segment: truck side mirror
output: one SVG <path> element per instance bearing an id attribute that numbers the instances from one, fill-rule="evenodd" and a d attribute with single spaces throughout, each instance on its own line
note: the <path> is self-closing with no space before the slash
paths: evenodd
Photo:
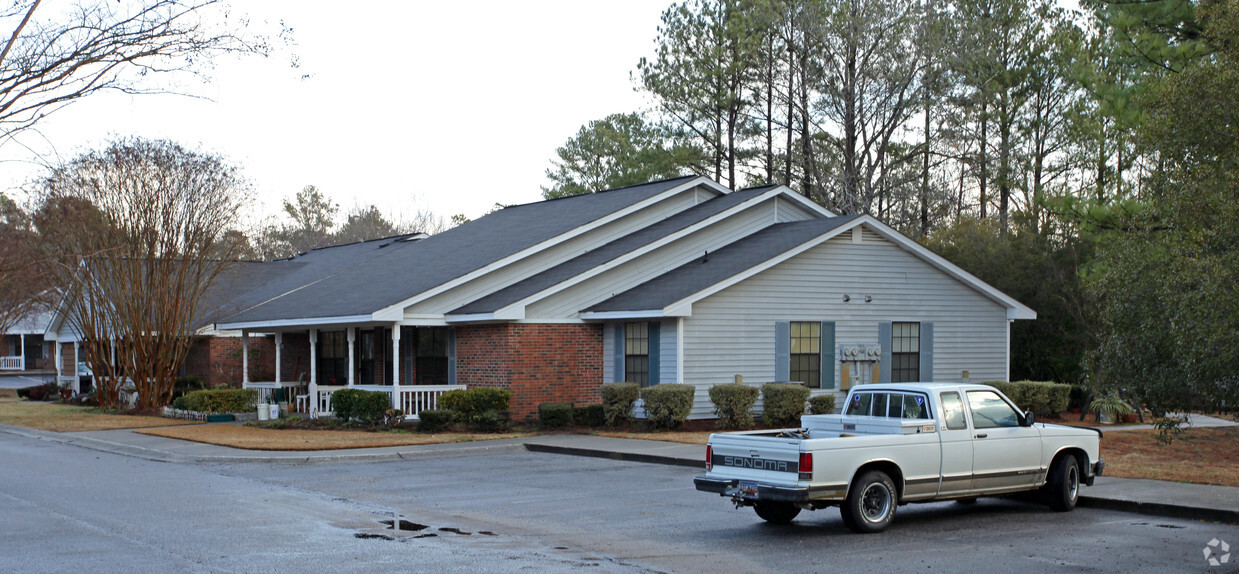
<path id="1" fill-rule="evenodd" d="M 1020 426 L 1027 427 L 1032 426 L 1035 421 L 1035 415 L 1030 409 L 1029 411 L 1025 411 L 1021 417 Z"/>

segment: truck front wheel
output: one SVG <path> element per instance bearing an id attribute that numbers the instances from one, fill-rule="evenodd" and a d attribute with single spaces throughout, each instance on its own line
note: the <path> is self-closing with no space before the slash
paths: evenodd
<path id="1" fill-rule="evenodd" d="M 860 533 L 874 533 L 883 531 L 890 525 L 894 518 L 897 506 L 896 486 L 886 473 L 874 470 L 864 474 L 854 482 L 845 501 L 840 507 L 841 515 L 845 524 L 854 531 Z"/>
<path id="2" fill-rule="evenodd" d="M 787 502 L 759 501 L 755 503 L 754 508 L 758 516 L 768 522 L 775 524 L 789 524 L 800 512 L 800 508 L 791 503 Z"/>
<path id="3" fill-rule="evenodd" d="M 1079 467 L 1076 457 L 1069 454 L 1064 454 L 1055 459 L 1050 470 L 1044 493 L 1051 509 L 1061 512 L 1069 511 L 1075 508 L 1077 503 L 1080 484 L 1080 476 Z"/>

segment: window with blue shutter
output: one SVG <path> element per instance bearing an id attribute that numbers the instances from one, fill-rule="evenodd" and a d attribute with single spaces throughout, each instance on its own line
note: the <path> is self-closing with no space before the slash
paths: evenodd
<path id="1" fill-rule="evenodd" d="M 775 327 L 775 382 L 785 382 L 789 381 L 790 373 L 790 322 L 776 322 Z"/>

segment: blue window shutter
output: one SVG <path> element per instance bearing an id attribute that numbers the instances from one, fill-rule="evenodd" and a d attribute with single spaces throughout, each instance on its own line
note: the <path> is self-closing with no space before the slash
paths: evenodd
<path id="1" fill-rule="evenodd" d="M 775 324 L 775 382 L 787 382 L 790 378 L 790 322 L 782 321 Z"/>
<path id="2" fill-rule="evenodd" d="M 881 353 L 879 381 L 877 382 L 888 383 L 891 381 L 892 365 L 892 322 L 880 322 L 878 326 L 878 336 Z"/>
<path id="3" fill-rule="evenodd" d="M 933 365 L 934 324 L 931 322 L 922 322 L 920 325 L 920 372 L 919 376 L 921 382 L 934 382 Z"/>
<path id="4" fill-rule="evenodd" d="M 447 332 L 448 371 L 448 382 L 451 386 L 457 384 L 457 348 L 456 327 L 448 327 Z"/>
<path id="5" fill-rule="evenodd" d="M 614 325 L 614 334 L 613 338 L 614 342 L 613 357 L 614 382 L 623 382 L 625 379 L 625 326 L 622 322 Z"/>
<path id="6" fill-rule="evenodd" d="M 660 383 L 660 365 L 661 351 L 660 344 L 661 322 L 648 322 L 648 357 L 649 365 L 648 377 L 649 385 L 656 385 Z"/>
<path id="7" fill-rule="evenodd" d="M 821 342 L 820 346 L 821 366 L 821 388 L 826 389 L 831 389 L 835 388 L 835 323 L 832 321 L 826 321 L 821 323 Z"/>

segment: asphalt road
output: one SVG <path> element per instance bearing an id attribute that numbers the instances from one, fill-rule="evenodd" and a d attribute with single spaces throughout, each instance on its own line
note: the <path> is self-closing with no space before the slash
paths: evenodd
<path id="1" fill-rule="evenodd" d="M 185 571 L 189 572 L 336 571 L 554 572 L 567 570 L 705 572 L 927 572 L 1210 572 L 1201 550 L 1213 539 L 1239 544 L 1239 527 L 1084 508 L 1063 515 L 1023 501 L 984 499 L 971 507 L 948 503 L 902 506 L 890 532 L 860 536 L 846 530 L 834 509 L 803 513 L 793 526 L 764 525 L 751 510 L 734 510 L 725 499 L 692 490 L 692 469 L 549 454 L 521 453 L 357 464 L 271 465 L 192 465 L 157 463 L 0 434 L 0 572 L 89 571 Z M 393 532 L 378 523 L 396 516 L 415 532 Z M 1212 571 L 1239 572 L 1239 545 L 1234 559 Z"/>
<path id="2" fill-rule="evenodd" d="M 7 389 L 15 389 L 28 387 L 50 382 L 54 380 L 54 376 L 50 375 L 43 375 L 33 376 L 0 374 L 0 388 Z"/>

